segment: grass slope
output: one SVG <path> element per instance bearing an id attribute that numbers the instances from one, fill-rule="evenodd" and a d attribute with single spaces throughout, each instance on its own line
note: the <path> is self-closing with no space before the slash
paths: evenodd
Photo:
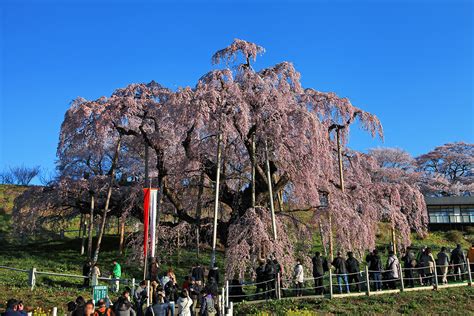
<path id="1" fill-rule="evenodd" d="M 358 315 L 364 314 L 377 315 L 397 315 L 401 314 L 420 315 L 474 315 L 474 287 L 465 287 L 441 289 L 438 291 L 426 291 L 408 292 L 397 294 L 386 294 L 367 297 L 342 298 L 328 299 L 288 300 L 274 301 L 258 305 L 245 304 L 239 305 L 235 308 L 236 315 L 302 315 L 335 314 Z"/>

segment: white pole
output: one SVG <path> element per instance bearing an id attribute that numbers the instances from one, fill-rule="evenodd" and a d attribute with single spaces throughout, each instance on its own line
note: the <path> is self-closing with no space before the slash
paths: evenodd
<path id="1" fill-rule="evenodd" d="M 367 289 L 367 296 L 370 296 L 370 280 L 368 266 L 366 266 L 365 269 Z"/>
<path id="2" fill-rule="evenodd" d="M 212 250 L 211 263 L 211 268 L 214 267 L 216 260 L 216 254 L 217 232 L 217 223 L 219 204 L 219 192 L 220 182 L 221 160 L 221 147 L 222 135 L 219 131 L 218 137 L 217 150 L 217 168 L 216 181 L 215 200 L 214 207 L 213 230 Z"/>
<path id="3" fill-rule="evenodd" d="M 466 258 L 467 268 L 468 273 L 469 285 L 472 285 L 472 274 L 471 274 L 472 272 L 470 267 L 470 263 L 468 258 Z"/>
<path id="4" fill-rule="evenodd" d="M 333 297 L 333 287 L 332 272 L 330 268 L 329 271 L 329 295 L 331 300 Z"/>
<path id="5" fill-rule="evenodd" d="M 158 194 L 157 190 L 153 189 L 151 189 L 150 194 L 150 209 L 149 207 L 150 213 L 150 229 L 151 241 L 150 254 L 151 258 L 155 258 L 156 238 L 156 227 L 157 211 L 156 213 L 157 207 L 157 194 Z"/>
<path id="6" fill-rule="evenodd" d="M 267 141 L 265 141 L 266 162 L 267 176 L 268 187 L 269 193 L 269 197 L 271 213 L 272 225 L 273 238 L 276 242 L 277 238 L 277 234 L 275 218 L 274 206 L 273 199 L 272 186 L 272 182 L 270 168 L 268 150 Z"/>
<path id="7" fill-rule="evenodd" d="M 57 307 L 53 307 L 52 314 L 52 316 L 57 316 Z"/>
<path id="8" fill-rule="evenodd" d="M 225 301 L 226 301 L 225 305 L 228 309 L 229 305 L 229 282 L 227 279 L 226 283 L 225 292 Z"/>
<path id="9" fill-rule="evenodd" d="M 399 274 L 400 274 L 401 288 L 401 292 L 405 291 L 404 290 L 404 286 L 403 273 L 400 263 L 398 266 Z"/>

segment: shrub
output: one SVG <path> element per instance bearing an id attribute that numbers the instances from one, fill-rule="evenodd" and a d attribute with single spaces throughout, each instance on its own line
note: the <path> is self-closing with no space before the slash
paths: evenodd
<path id="1" fill-rule="evenodd" d="M 457 244 L 462 243 L 462 242 L 464 239 L 462 232 L 455 230 L 451 230 L 446 233 L 446 239 Z"/>

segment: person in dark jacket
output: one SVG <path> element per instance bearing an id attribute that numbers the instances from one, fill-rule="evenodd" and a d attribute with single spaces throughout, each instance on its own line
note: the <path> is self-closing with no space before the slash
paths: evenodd
<path id="1" fill-rule="evenodd" d="M 261 292 L 265 292 L 266 291 L 265 280 L 265 265 L 263 260 L 262 259 L 259 263 L 259 265 L 256 270 L 256 291 L 255 293 L 257 294 Z M 261 295 L 256 295 L 257 297 L 262 298 Z"/>
<path id="2" fill-rule="evenodd" d="M 219 277 L 219 271 L 217 265 L 215 265 L 209 270 L 208 277 L 208 282 L 213 278 L 218 285 L 220 280 Z"/>
<path id="3" fill-rule="evenodd" d="M 72 316 L 84 316 L 85 310 L 86 301 L 85 300 L 82 296 L 78 296 L 76 299 L 76 308 L 72 314 Z"/>
<path id="4" fill-rule="evenodd" d="M 279 283 L 280 289 L 284 286 L 283 285 L 282 278 L 281 278 L 283 270 L 281 265 L 275 257 L 273 260 L 274 272 L 275 286 L 278 282 L 278 276 L 280 279 L 280 285 Z"/>
<path id="5" fill-rule="evenodd" d="M 171 309 L 173 309 L 175 305 L 178 298 L 179 292 L 179 287 L 174 278 L 175 277 L 171 277 L 169 282 L 166 284 L 164 288 L 165 292 L 166 302 L 169 303 Z"/>
<path id="6" fill-rule="evenodd" d="M 18 310 L 18 308 L 19 302 L 15 299 L 11 299 L 7 301 L 6 309 L 3 315 L 6 316 L 21 316 L 21 314 Z"/>
<path id="7" fill-rule="evenodd" d="M 145 316 L 168 316 L 168 312 L 169 312 L 171 308 L 169 303 L 164 302 L 164 299 L 162 291 L 158 297 L 158 300 L 156 304 L 150 306 L 146 309 Z"/>
<path id="8" fill-rule="evenodd" d="M 230 300 L 233 302 L 240 302 L 244 300 L 246 296 L 241 283 L 235 276 L 230 282 L 229 295 Z"/>
<path id="9" fill-rule="evenodd" d="M 116 316 L 135 316 L 136 314 L 132 307 L 132 306 L 131 302 L 127 299 L 125 295 L 121 295 L 123 296 L 120 296 L 116 303 L 114 305 L 114 311 Z"/>
<path id="10" fill-rule="evenodd" d="M 466 262 L 465 257 L 460 244 L 458 244 L 456 248 L 451 252 L 451 264 L 453 265 L 454 275 L 455 281 L 457 277 L 462 281 L 463 277 L 465 260 Z"/>
<path id="11" fill-rule="evenodd" d="M 368 261 L 368 268 L 370 277 L 374 282 L 374 286 L 376 291 L 381 291 L 382 289 L 382 280 L 381 282 L 382 276 L 381 272 L 382 270 L 382 262 L 377 249 L 374 249 L 371 256 L 370 257 L 370 261 Z"/>
<path id="12" fill-rule="evenodd" d="M 346 264 L 348 276 L 348 280 L 349 284 L 353 283 L 355 284 L 355 288 L 360 292 L 361 288 L 360 287 L 360 268 L 358 260 L 353 256 L 353 252 L 348 252 L 348 259 L 346 260 Z"/>
<path id="13" fill-rule="evenodd" d="M 266 298 L 271 297 L 275 297 L 275 290 L 274 292 L 275 286 L 275 278 L 274 280 L 275 274 L 275 270 L 273 262 L 271 259 L 267 259 L 267 261 L 265 265 L 265 270 L 266 292 Z"/>
<path id="14" fill-rule="evenodd" d="M 335 273 L 337 276 L 338 285 L 339 289 L 339 293 L 342 293 L 342 281 L 344 281 L 346 288 L 347 293 L 350 293 L 350 290 L 348 282 L 347 274 L 347 270 L 346 263 L 343 257 L 342 256 L 341 252 L 337 252 L 337 257 L 333 260 L 332 265 L 335 269 Z"/>
<path id="15" fill-rule="evenodd" d="M 408 247 L 406 252 L 402 259 L 404 265 L 405 271 L 406 286 L 409 287 L 414 287 L 414 268 L 416 268 L 417 264 L 416 256 L 412 249 Z"/>
<path id="16" fill-rule="evenodd" d="M 193 277 L 195 281 L 199 286 L 202 286 L 204 281 L 204 270 L 198 261 L 196 264 L 193 268 L 191 272 L 192 279 Z"/>
<path id="17" fill-rule="evenodd" d="M 313 270 L 313 274 L 315 290 L 315 294 L 317 295 L 321 295 L 324 293 L 323 280 L 325 269 L 326 271 L 325 267 L 327 267 L 327 261 L 322 256 L 321 258 L 320 252 L 315 252 L 315 256 L 312 259 Z"/>
<path id="18" fill-rule="evenodd" d="M 88 288 L 90 283 L 90 276 L 92 264 L 93 263 L 89 260 L 85 262 L 82 268 L 82 275 L 85 277 L 83 281 L 83 286 L 84 288 Z"/>

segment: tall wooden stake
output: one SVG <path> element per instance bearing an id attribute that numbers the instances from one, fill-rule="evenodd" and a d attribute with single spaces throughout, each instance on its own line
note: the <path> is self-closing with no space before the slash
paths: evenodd
<path id="1" fill-rule="evenodd" d="M 124 246 L 125 228 L 125 219 L 122 215 L 120 218 L 120 223 L 119 221 L 120 227 L 120 239 L 119 250 L 119 254 L 121 255 L 123 254 Z"/>
<path id="2" fill-rule="evenodd" d="M 392 225 L 391 230 L 392 241 L 394 254 L 397 255 L 396 237 L 396 235 L 394 225 Z"/>
<path id="3" fill-rule="evenodd" d="M 269 157 L 268 150 L 267 141 L 265 141 L 266 164 L 267 174 L 268 189 L 269 193 L 269 199 L 271 212 L 272 226 L 273 238 L 276 242 L 277 238 L 277 232 L 276 228 L 275 215 L 273 199 L 272 184 L 272 179 L 270 169 Z"/>
<path id="4" fill-rule="evenodd" d="M 196 240 L 197 254 L 197 258 L 199 261 L 200 251 L 200 226 L 202 207 L 202 197 L 204 186 L 204 182 L 205 176 L 204 172 L 201 172 L 199 185 L 198 192 L 198 198 L 196 212 L 197 223 L 196 224 Z"/>
<path id="5" fill-rule="evenodd" d="M 332 217 L 329 209 L 328 208 L 328 213 L 329 231 L 329 253 L 330 261 L 332 262 L 334 258 L 333 247 L 333 240 L 332 223 Z"/>
<path id="6" fill-rule="evenodd" d="M 211 269 L 215 265 L 216 261 L 216 254 L 217 232 L 217 221 L 218 217 L 219 199 L 220 176 L 221 168 L 221 147 L 222 135 L 219 131 L 218 137 L 217 150 L 217 172 L 216 179 L 215 202 L 214 206 L 213 229 L 212 251 L 211 262 Z"/>
<path id="7" fill-rule="evenodd" d="M 256 149 L 255 138 L 255 134 L 252 134 L 252 150 L 251 155 L 252 155 L 251 159 L 252 165 L 252 177 L 251 181 L 252 181 L 251 185 L 252 193 L 252 201 L 251 199 L 252 204 L 251 204 L 254 209 L 256 203 L 255 188 L 255 179 L 256 159 Z"/>
<path id="8" fill-rule="evenodd" d="M 81 214 L 81 217 L 83 217 L 83 223 L 81 229 L 82 229 L 81 244 L 81 255 L 84 255 L 85 251 L 85 239 L 87 223 L 87 215 L 85 214 Z"/>
<path id="9" fill-rule="evenodd" d="M 89 218 L 88 237 L 88 258 L 91 259 L 92 259 L 92 253 L 93 235 L 94 215 L 94 203 L 95 205 L 94 195 L 95 194 L 91 193 L 91 205 Z"/>
<path id="10" fill-rule="evenodd" d="M 337 147 L 338 155 L 339 168 L 340 182 L 340 186 L 343 193 L 345 192 L 344 186 L 343 169 L 342 152 L 341 148 L 340 135 L 340 130 L 338 127 L 336 130 Z"/>

